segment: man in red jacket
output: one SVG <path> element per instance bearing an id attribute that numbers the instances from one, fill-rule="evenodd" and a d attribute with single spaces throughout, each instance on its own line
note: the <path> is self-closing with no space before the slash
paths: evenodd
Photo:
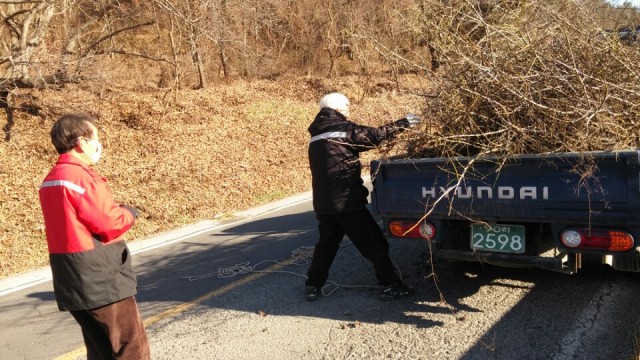
<path id="1" fill-rule="evenodd" d="M 80 325 L 87 350 L 87 359 L 151 359 L 147 337 L 134 296 L 137 292 L 137 280 L 132 268 L 130 252 L 123 238 L 124 233 L 132 226 L 139 211 L 132 207 L 116 204 L 110 194 L 106 180 L 91 168 L 100 158 L 102 150 L 93 116 L 86 114 L 71 114 L 63 116 L 55 122 L 51 131 L 51 140 L 56 150 L 60 155 L 56 164 L 46 177 L 40 187 L 39 194 L 45 225 L 55 296 L 60 311 L 69 311 Z"/>

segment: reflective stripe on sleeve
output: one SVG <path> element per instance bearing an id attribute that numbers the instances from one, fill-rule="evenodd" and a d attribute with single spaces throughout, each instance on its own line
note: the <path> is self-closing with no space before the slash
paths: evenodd
<path id="1" fill-rule="evenodd" d="M 68 181 L 64 180 L 53 180 L 51 181 L 46 181 L 41 184 L 40 189 L 47 187 L 61 186 L 77 192 L 82 195 L 86 192 L 86 189 L 80 186 Z"/>
<path id="2" fill-rule="evenodd" d="M 311 143 L 315 141 L 324 139 L 333 138 L 346 138 L 347 134 L 346 132 L 327 132 L 311 137 L 310 142 Z"/>

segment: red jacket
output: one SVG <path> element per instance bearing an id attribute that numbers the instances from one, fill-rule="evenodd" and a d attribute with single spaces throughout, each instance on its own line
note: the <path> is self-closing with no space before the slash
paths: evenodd
<path id="1" fill-rule="evenodd" d="M 39 191 L 40 200 L 44 219 L 55 293 L 60 310 L 76 310 L 91 309 L 121 300 L 136 293 L 136 280 L 131 265 L 129 250 L 121 237 L 133 224 L 135 219 L 131 212 L 115 203 L 110 194 L 106 179 L 71 155 L 62 153 L 54 167 L 43 181 Z"/>

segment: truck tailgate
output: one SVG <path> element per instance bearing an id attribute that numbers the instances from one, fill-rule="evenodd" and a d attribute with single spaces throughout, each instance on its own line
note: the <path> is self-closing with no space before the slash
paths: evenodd
<path id="1" fill-rule="evenodd" d="M 402 160 L 377 160 L 372 162 L 371 170 L 374 187 L 372 198 L 374 210 L 382 216 L 415 218 L 419 214 L 429 213 L 432 218 L 446 217 L 463 219 L 468 218 L 490 221 L 530 221 L 556 223 L 577 222 L 594 225 L 612 223 L 620 225 L 640 224 L 640 209 L 639 152 L 634 150 L 615 152 L 568 153 L 541 155 L 526 155 L 510 157 L 470 158 L 433 158 Z M 465 167 L 471 160 L 473 165 L 465 172 Z"/>

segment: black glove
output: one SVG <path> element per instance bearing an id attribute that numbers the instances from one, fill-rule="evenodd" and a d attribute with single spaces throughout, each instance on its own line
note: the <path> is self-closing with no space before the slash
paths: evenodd
<path id="1" fill-rule="evenodd" d="M 120 205 L 120 207 L 125 209 L 129 211 L 133 216 L 135 218 L 137 218 L 139 215 L 139 211 L 135 208 L 131 206 L 125 205 Z"/>

